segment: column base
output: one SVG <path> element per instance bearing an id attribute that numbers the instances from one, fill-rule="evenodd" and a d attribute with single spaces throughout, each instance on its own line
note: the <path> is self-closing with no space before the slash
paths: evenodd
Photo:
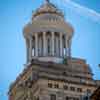
<path id="1" fill-rule="evenodd" d="M 34 59 L 45 62 L 50 62 L 59 63 L 63 63 L 63 58 L 57 57 L 50 56 L 52 57 L 48 56 L 49 57 L 45 56 L 47 57 L 31 57 Z"/>

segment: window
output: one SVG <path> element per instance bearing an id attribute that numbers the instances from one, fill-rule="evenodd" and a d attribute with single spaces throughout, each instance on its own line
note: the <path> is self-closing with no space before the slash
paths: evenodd
<path id="1" fill-rule="evenodd" d="M 65 100 L 79 100 L 79 98 L 75 97 L 69 97 L 67 95 Z"/>
<path id="2" fill-rule="evenodd" d="M 84 99 L 82 100 L 89 100 L 88 96 L 84 97 Z"/>
<path id="3" fill-rule="evenodd" d="M 69 98 L 70 97 L 66 96 L 66 100 L 69 100 Z"/>
<path id="4" fill-rule="evenodd" d="M 51 94 L 50 96 L 50 100 L 56 100 L 56 95 L 55 94 Z"/>
<path id="5" fill-rule="evenodd" d="M 89 89 L 87 89 L 87 93 L 90 94 L 91 94 L 91 90 Z"/>
<path id="6" fill-rule="evenodd" d="M 66 90 L 68 90 L 68 86 L 66 85 L 65 85 L 62 87 Z"/>
<path id="7" fill-rule="evenodd" d="M 70 87 L 71 92 L 72 91 L 75 91 L 75 87 Z"/>
<path id="8" fill-rule="evenodd" d="M 77 92 L 82 92 L 82 88 L 77 88 Z"/>
<path id="9" fill-rule="evenodd" d="M 34 96 L 33 99 L 34 100 L 39 100 L 39 97 L 37 96 L 38 97 Z M 26 100 L 28 100 L 27 98 Z"/>
<path id="10" fill-rule="evenodd" d="M 27 97 L 25 97 L 21 100 L 27 100 Z"/>
<path id="11" fill-rule="evenodd" d="M 52 88 L 52 83 L 48 83 L 48 87 L 51 88 Z"/>
<path id="12" fill-rule="evenodd" d="M 39 97 L 37 97 L 36 100 L 39 100 Z"/>
<path id="13" fill-rule="evenodd" d="M 54 85 L 55 88 L 59 88 L 59 85 L 57 84 Z"/>
<path id="14" fill-rule="evenodd" d="M 79 98 L 75 98 L 77 97 L 73 98 L 73 100 L 79 100 Z"/>

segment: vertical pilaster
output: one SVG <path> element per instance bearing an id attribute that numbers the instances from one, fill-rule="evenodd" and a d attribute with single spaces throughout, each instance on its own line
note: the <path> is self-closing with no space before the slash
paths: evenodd
<path id="1" fill-rule="evenodd" d="M 62 40 L 62 33 L 60 33 L 60 57 L 62 57 L 63 53 L 62 55 L 63 51 Z"/>
<path id="2" fill-rule="evenodd" d="M 52 32 L 52 47 L 51 45 L 52 49 L 52 56 L 54 56 L 54 32 Z"/>
<path id="3" fill-rule="evenodd" d="M 35 33 L 35 55 L 37 58 L 38 54 L 38 33 Z"/>
<path id="4" fill-rule="evenodd" d="M 43 32 L 43 56 L 46 56 L 46 32 Z"/>

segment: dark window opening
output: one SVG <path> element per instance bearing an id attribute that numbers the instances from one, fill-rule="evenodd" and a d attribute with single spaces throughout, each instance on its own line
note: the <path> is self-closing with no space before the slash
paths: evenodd
<path id="1" fill-rule="evenodd" d="M 89 100 L 88 96 L 84 97 L 84 99 L 82 100 Z"/>
<path id="2" fill-rule="evenodd" d="M 71 92 L 72 91 L 75 91 L 75 87 L 70 87 Z"/>
<path id="3" fill-rule="evenodd" d="M 62 87 L 66 90 L 68 90 L 68 86 L 66 85 L 65 85 Z"/>
<path id="4" fill-rule="evenodd" d="M 48 83 L 48 87 L 51 88 L 52 88 L 52 83 Z"/>
<path id="5" fill-rule="evenodd" d="M 50 96 L 50 100 L 56 100 L 56 95 L 52 94 Z"/>
<path id="6" fill-rule="evenodd" d="M 87 93 L 90 94 L 91 92 L 91 90 L 89 89 L 87 89 Z"/>
<path id="7" fill-rule="evenodd" d="M 57 84 L 54 85 L 55 88 L 59 88 L 59 85 Z"/>
<path id="8" fill-rule="evenodd" d="M 82 88 L 77 88 L 77 92 L 82 92 Z"/>
<path id="9" fill-rule="evenodd" d="M 75 97 L 69 97 L 67 95 L 65 100 L 81 100 L 79 98 Z"/>
<path id="10" fill-rule="evenodd" d="M 69 100 L 69 97 L 67 95 L 66 100 Z"/>

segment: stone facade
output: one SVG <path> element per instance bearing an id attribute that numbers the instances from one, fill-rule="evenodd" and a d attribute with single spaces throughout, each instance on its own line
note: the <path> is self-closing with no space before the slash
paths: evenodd
<path id="1" fill-rule="evenodd" d="M 88 100 L 91 95 L 99 85 L 99 82 L 98 82 L 92 79 L 93 75 L 89 65 L 88 65 L 84 59 L 75 58 L 71 57 L 71 43 L 74 30 L 72 26 L 67 22 L 65 22 L 63 13 L 55 7 L 56 6 L 52 4 L 47 0 L 46 0 L 45 4 L 44 4 L 38 9 L 33 13 L 32 22 L 31 22 L 25 26 L 23 31 L 26 42 L 27 54 L 27 62 L 23 71 L 16 79 L 14 83 L 11 84 L 9 91 L 9 100 Z"/>
<path id="2" fill-rule="evenodd" d="M 56 62 L 56 58 L 59 59 L 60 57 L 60 60 L 68 56 L 70 56 L 70 50 L 72 38 L 74 30 L 72 26 L 67 22 L 65 22 L 63 14 L 55 6 L 49 2 L 47 2 L 44 4 L 38 9 L 33 14 L 32 21 L 25 26 L 23 32 L 26 41 L 27 53 L 27 62 L 31 61 L 32 59 L 36 59 L 40 60 L 41 56 L 44 59 L 46 57 L 45 61 L 46 60 L 48 56 L 48 59 L 53 59 L 55 58 L 54 62 L 55 60 Z"/>
<path id="3" fill-rule="evenodd" d="M 100 100 L 100 87 L 98 87 L 91 96 L 91 98 L 90 96 L 91 100 Z"/>
<path id="4" fill-rule="evenodd" d="M 28 66 L 24 69 L 23 73 L 21 73 L 14 83 L 11 85 L 9 95 L 14 99 L 9 99 L 12 100 L 55 100 L 55 99 L 51 99 L 52 95 L 56 96 L 56 99 L 57 100 L 87 100 L 83 98 L 87 97 L 85 96 L 90 96 L 95 90 L 98 86 L 97 84 L 92 78 L 91 71 L 90 73 L 89 67 L 84 61 L 84 59 L 82 63 L 82 60 L 73 58 L 72 64 L 70 65 L 69 63 L 68 65 L 62 64 L 53 63 L 36 61 L 35 60 L 30 63 L 32 64 L 26 65 Z M 73 68 L 71 67 L 74 66 Z M 33 99 L 28 99 L 31 98 Z M 80 71 L 79 69 L 80 67 Z M 76 68 L 77 67 L 79 68 Z"/>

